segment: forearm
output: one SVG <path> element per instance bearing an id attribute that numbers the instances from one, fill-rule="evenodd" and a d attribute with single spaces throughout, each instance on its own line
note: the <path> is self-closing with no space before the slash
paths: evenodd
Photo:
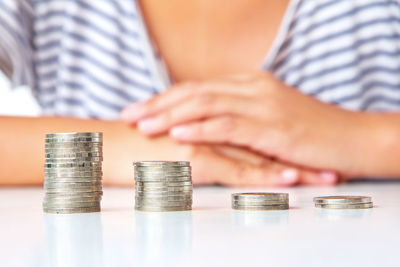
<path id="1" fill-rule="evenodd" d="M 137 160 L 176 159 L 179 155 L 179 150 L 182 146 L 176 144 L 165 137 L 161 138 L 149 139 L 140 134 L 133 128 L 119 122 L 109 122 L 93 120 L 84 120 L 69 118 L 32 118 L 0 117 L 0 185 L 36 185 L 42 183 L 43 179 L 44 149 L 44 138 L 46 133 L 61 132 L 75 132 L 96 131 L 104 133 L 104 158 L 103 167 L 105 184 L 133 184 L 133 170 L 132 161 Z"/>
<path id="2" fill-rule="evenodd" d="M 348 177 L 375 177 L 396 178 L 400 178 L 400 114 L 352 112 L 350 111 L 338 110 L 337 114 L 343 113 L 338 119 L 330 118 L 327 121 L 329 126 L 320 128 L 306 143 L 313 144 L 310 150 L 308 145 L 297 151 L 303 152 L 296 158 L 302 158 L 310 164 L 314 164 L 319 168 L 335 170 Z"/>
<path id="3" fill-rule="evenodd" d="M 357 160 L 351 173 L 352 176 L 368 176 L 392 178 L 400 178 L 400 114 L 376 113 L 364 113 L 360 115 L 363 117 L 361 123 L 364 125 L 361 128 L 360 138 L 355 141 L 354 148 L 350 148 Z"/>

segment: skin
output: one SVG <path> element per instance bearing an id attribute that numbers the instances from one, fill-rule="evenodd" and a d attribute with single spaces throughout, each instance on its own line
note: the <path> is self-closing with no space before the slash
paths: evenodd
<path id="1" fill-rule="evenodd" d="M 133 185 L 132 160 L 190 160 L 193 167 L 194 184 L 220 184 L 234 186 L 287 186 L 301 184 L 330 185 L 338 182 L 338 176 L 335 172 L 327 171 L 273 159 L 245 146 L 220 144 L 182 144 L 165 135 L 150 138 L 146 137 L 135 128 L 120 122 L 107 122 L 92 120 L 82 120 L 70 118 L 28 118 L 0 117 L 0 166 L 8 166 L 0 172 L 0 185 L 16 185 L 39 184 L 43 181 L 43 156 L 44 142 L 44 133 L 60 132 L 104 131 L 104 183 L 108 185 Z M 216 76 L 237 74 L 257 71 L 264 60 L 273 42 L 288 2 L 281 0 L 266 1 L 262 0 L 237 0 L 229 1 L 195 0 L 191 1 L 177 0 L 165 1 L 148 0 L 139 2 L 150 33 L 168 67 L 173 79 L 179 84 L 186 81 L 206 81 Z M 21 167 L 21 155 L 26 159 Z M 193 87 L 193 92 L 200 91 L 198 87 Z"/>
<path id="2" fill-rule="evenodd" d="M 400 166 L 398 162 L 400 155 L 400 114 L 386 114 L 353 112 L 320 102 L 285 85 L 265 71 L 197 83 L 189 83 L 177 85 L 166 92 L 144 103 L 133 104 L 122 113 L 122 118 L 132 124 L 138 123 L 138 127 L 143 133 L 152 136 L 167 132 L 176 140 L 187 143 L 202 143 L 240 145 L 256 151 L 266 156 L 271 156 L 285 162 L 321 169 L 328 169 L 350 177 L 355 176 L 400 177 Z"/>
<path id="3" fill-rule="evenodd" d="M 60 132 L 89 131 L 100 131 L 104 133 L 103 148 L 104 159 L 103 164 L 104 179 L 103 184 L 108 185 L 126 186 L 134 184 L 132 163 L 136 160 L 190 160 L 193 168 L 193 180 L 195 184 L 222 184 L 232 186 L 243 186 L 276 185 L 285 186 L 299 184 L 327 184 L 320 179 L 319 173 L 311 170 L 291 168 L 244 149 L 234 147 L 178 144 L 166 136 L 150 139 L 122 122 L 109 122 L 68 118 L 28 118 L 0 117 L 0 165 L 5 166 L 0 173 L 0 185 L 37 185 L 43 182 L 44 146 L 44 138 L 46 133 Z M 290 173 L 282 178 L 282 172 Z M 9 131 L 11 126 L 14 131 Z"/>

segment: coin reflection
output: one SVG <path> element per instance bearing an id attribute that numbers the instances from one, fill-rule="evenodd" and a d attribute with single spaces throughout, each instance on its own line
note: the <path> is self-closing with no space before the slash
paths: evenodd
<path id="1" fill-rule="evenodd" d="M 270 225 L 287 224 L 289 220 L 289 214 L 288 210 L 264 211 L 245 211 L 233 210 L 232 212 L 233 220 L 234 224 L 238 226 L 255 227 L 259 226 Z"/>
<path id="2" fill-rule="evenodd" d="M 135 211 L 136 221 L 136 259 L 140 264 L 137 266 L 161 266 L 170 265 L 172 266 L 180 262 L 186 261 L 191 253 L 192 245 L 192 214 L 190 211 L 178 212 L 147 212 Z"/>
<path id="3" fill-rule="evenodd" d="M 46 266 L 51 267 L 58 267 L 99 266 L 103 266 L 103 248 L 102 229 L 100 213 L 74 214 L 49 214 L 45 213 L 44 216 L 46 239 L 45 237 L 46 247 Z"/>
<path id="4" fill-rule="evenodd" d="M 372 212 L 372 209 L 329 209 L 315 208 L 315 214 L 322 219 L 335 220 L 356 219 L 361 218 L 365 218 L 370 216 Z"/>

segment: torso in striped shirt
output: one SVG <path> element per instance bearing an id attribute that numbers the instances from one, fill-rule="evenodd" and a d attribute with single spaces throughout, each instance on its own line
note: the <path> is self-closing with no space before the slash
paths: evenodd
<path id="1" fill-rule="evenodd" d="M 26 84 L 30 85 L 45 115 L 70 116 L 86 118 L 117 119 L 121 110 L 132 102 L 146 99 L 170 86 L 166 68 L 153 49 L 136 2 L 124 0 L 105 0 L 99 1 L 77 0 L 57 0 L 45 1 L 23 0 L 0 0 L 0 67 L 11 76 L 15 84 Z M 383 111 L 400 111 L 400 1 L 377 0 L 291 0 L 278 35 L 269 54 L 261 68 L 271 72 L 288 84 L 325 102 L 333 103 L 352 110 Z"/>

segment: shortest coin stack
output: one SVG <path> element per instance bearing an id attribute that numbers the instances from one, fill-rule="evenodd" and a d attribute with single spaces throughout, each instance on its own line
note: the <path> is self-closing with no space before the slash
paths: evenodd
<path id="1" fill-rule="evenodd" d="M 44 212 L 53 213 L 76 213 L 99 212 L 102 193 L 102 163 L 103 157 L 102 150 L 103 138 L 102 133 L 92 132 L 87 133 L 63 133 L 47 134 L 45 141 L 45 179 L 44 183 L 45 197 L 43 203 Z"/>
<path id="2" fill-rule="evenodd" d="M 330 209 L 366 209 L 374 207 L 370 196 L 323 196 L 321 197 L 316 197 L 313 199 L 315 204 L 315 207 L 319 208 Z"/>
<path id="3" fill-rule="evenodd" d="M 134 162 L 136 187 L 135 208 L 141 211 L 156 211 L 160 212 L 167 211 L 184 211 L 192 209 L 192 183 L 190 162 L 182 161 L 173 162 L 153 161 L 143 161 L 141 162 Z"/>
<path id="4" fill-rule="evenodd" d="M 236 210 L 285 210 L 289 209 L 289 197 L 287 193 L 237 193 L 232 195 L 232 208 Z"/>

